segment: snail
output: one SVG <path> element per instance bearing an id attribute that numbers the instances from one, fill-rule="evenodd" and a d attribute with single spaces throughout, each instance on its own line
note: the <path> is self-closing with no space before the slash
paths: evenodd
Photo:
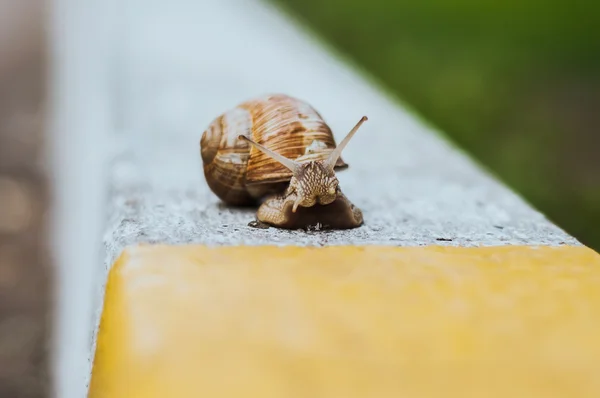
<path id="1" fill-rule="evenodd" d="M 206 182 L 213 193 L 226 204 L 236 206 L 259 205 L 255 221 L 249 224 L 260 227 L 275 227 L 287 229 L 307 228 L 316 225 L 337 229 L 357 228 L 363 224 L 363 213 L 341 191 L 335 172 L 349 167 L 340 157 L 343 150 L 367 117 L 363 116 L 337 147 L 331 130 L 317 111 L 306 102 L 284 94 L 275 94 L 248 100 L 222 114 L 213 120 L 203 133 L 200 142 L 200 150 Z"/>

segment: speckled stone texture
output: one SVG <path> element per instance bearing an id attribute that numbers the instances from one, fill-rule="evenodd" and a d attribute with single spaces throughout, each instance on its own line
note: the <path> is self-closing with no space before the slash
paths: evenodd
<path id="1" fill-rule="evenodd" d="M 273 10 L 254 1 L 192 2 L 144 2 L 144 7 L 136 0 L 129 3 L 137 11 L 127 14 L 128 21 L 122 43 L 120 69 L 117 80 L 121 129 L 115 137 L 115 150 L 111 173 L 110 217 L 106 231 L 107 265 L 128 245 L 140 243 L 201 243 L 213 245 L 337 245 L 341 244 L 432 245 L 579 245 L 577 241 L 555 226 L 508 189 L 496 181 L 393 99 L 388 98 L 342 61 L 334 57 Z M 205 183 L 199 153 L 200 135 L 216 115 L 257 94 L 283 92 L 309 101 L 333 128 L 338 143 L 362 115 L 370 117 L 348 146 L 342 156 L 351 166 L 338 174 L 343 191 L 364 212 L 365 226 L 350 231 L 289 231 L 251 228 L 247 224 L 254 219 L 254 209 L 231 209 L 221 204 Z"/>

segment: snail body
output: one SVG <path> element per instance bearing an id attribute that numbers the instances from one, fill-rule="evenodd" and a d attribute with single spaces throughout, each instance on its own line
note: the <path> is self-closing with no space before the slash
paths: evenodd
<path id="1" fill-rule="evenodd" d="M 332 132 L 319 113 L 306 102 L 283 94 L 275 94 L 246 101 L 216 117 L 203 133 L 200 142 L 200 150 L 206 182 L 214 194 L 227 204 L 241 206 L 261 203 L 257 213 L 257 221 L 262 224 L 288 228 L 299 228 L 320 223 L 335 228 L 350 228 L 362 225 L 362 212 L 348 201 L 341 191 L 335 172 L 349 167 L 341 158 L 341 151 L 367 117 L 363 117 L 338 147 Z"/>

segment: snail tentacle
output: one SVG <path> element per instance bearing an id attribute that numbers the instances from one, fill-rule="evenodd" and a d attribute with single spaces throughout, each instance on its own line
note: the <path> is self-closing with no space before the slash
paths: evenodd
<path id="1" fill-rule="evenodd" d="M 368 120 L 367 116 L 363 116 L 359 121 L 336 148 L 331 152 L 325 163 L 327 166 L 327 168 L 333 171 L 337 161 L 341 154 L 344 149 L 354 135 L 358 130 L 363 123 Z"/>

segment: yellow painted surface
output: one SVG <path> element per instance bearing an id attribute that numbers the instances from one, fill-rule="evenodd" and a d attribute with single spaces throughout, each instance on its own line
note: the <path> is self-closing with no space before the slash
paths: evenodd
<path id="1" fill-rule="evenodd" d="M 586 247 L 549 248 L 507 247 L 483 248 L 445 248 L 339 247 L 313 248 L 164 246 L 145 246 L 128 249 L 110 272 L 90 391 L 90 398 L 293 397 L 529 397 L 600 397 L 600 256 Z"/>

